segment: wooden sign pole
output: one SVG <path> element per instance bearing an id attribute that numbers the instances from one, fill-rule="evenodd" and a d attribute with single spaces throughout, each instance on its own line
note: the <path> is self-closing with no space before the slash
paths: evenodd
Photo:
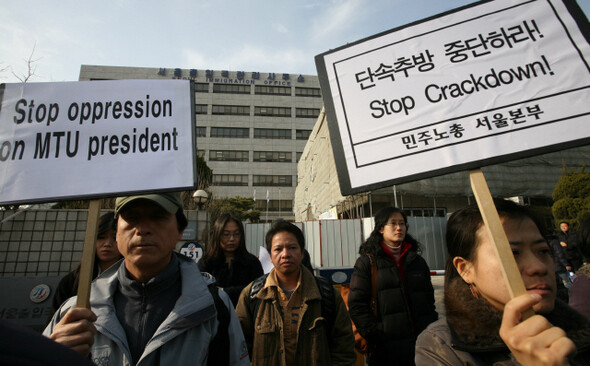
<path id="1" fill-rule="evenodd" d="M 92 279 L 96 247 L 96 241 L 98 228 L 101 204 L 100 200 L 91 200 L 89 205 L 85 239 L 83 249 L 79 279 L 77 298 L 77 307 L 90 308 L 89 298 L 90 296 L 90 286 Z"/>
<path id="2" fill-rule="evenodd" d="M 506 235 L 504 231 L 485 178 L 481 169 L 478 169 L 469 171 L 471 186 L 490 239 L 494 245 L 495 250 L 510 297 L 512 298 L 526 293 L 526 289 L 519 271 Z M 532 308 L 522 313 L 523 320 L 528 318 L 534 314 Z"/>

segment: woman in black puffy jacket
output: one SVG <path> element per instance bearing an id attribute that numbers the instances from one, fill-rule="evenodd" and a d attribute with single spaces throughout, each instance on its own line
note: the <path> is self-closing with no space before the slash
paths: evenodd
<path id="1" fill-rule="evenodd" d="M 419 254 L 419 243 L 407 233 L 407 217 L 399 208 L 387 207 L 377 212 L 375 219 L 375 227 L 367 241 L 360 248 L 360 255 L 355 264 L 350 285 L 350 292 L 348 300 L 351 318 L 360 333 L 368 342 L 370 353 L 368 361 L 369 365 L 414 365 L 414 349 L 417 336 L 429 324 L 438 318 L 434 303 L 434 291 L 430 277 L 430 271 L 426 262 Z M 372 288 L 371 271 L 371 254 L 375 260 L 377 271 L 376 293 L 377 297 L 377 314 L 375 315 L 371 307 Z"/>

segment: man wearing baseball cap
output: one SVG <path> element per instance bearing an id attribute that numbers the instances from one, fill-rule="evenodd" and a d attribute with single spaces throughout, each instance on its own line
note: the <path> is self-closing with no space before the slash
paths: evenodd
<path id="1" fill-rule="evenodd" d="M 44 333 L 56 341 L 72 348 L 83 354 L 89 354 L 95 365 L 197 365 L 214 364 L 249 365 L 249 360 L 246 345 L 238 320 L 229 297 L 222 291 L 218 291 L 202 276 L 194 262 L 174 252 L 175 247 L 187 225 L 179 193 L 159 193 L 116 198 L 115 210 L 117 247 L 125 259 L 100 275 L 92 284 L 90 301 L 92 309 L 75 308 L 76 300 L 71 298 L 59 308 Z"/>

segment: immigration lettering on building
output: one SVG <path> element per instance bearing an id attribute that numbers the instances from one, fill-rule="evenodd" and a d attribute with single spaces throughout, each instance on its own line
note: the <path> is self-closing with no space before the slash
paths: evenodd
<path id="1" fill-rule="evenodd" d="M 216 71 L 209 69 L 205 70 L 173 68 L 169 70 L 166 68 L 159 68 L 157 74 L 161 76 L 169 76 L 173 79 L 191 80 L 196 81 L 198 76 L 204 73 L 206 82 L 230 84 L 255 84 L 275 86 L 291 86 L 292 80 L 301 83 L 305 82 L 305 77 L 300 74 L 296 77 L 287 73 L 267 73 L 239 71 L 231 72 L 227 70 Z"/>
<path id="2" fill-rule="evenodd" d="M 317 56 L 316 60 L 343 194 L 348 194 L 491 164 L 546 152 L 587 144 L 590 136 L 590 49 L 587 36 L 581 29 L 588 29 L 588 21 L 574 3 L 557 0 L 499 0 L 476 4 L 366 39 Z"/>

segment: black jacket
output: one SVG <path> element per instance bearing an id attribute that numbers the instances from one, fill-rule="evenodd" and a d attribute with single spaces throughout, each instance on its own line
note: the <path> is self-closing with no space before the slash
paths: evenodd
<path id="1" fill-rule="evenodd" d="M 567 259 L 564 248 L 561 247 L 560 240 L 555 236 L 550 238 L 549 236 L 548 241 L 553 253 L 553 257 L 555 266 L 555 272 L 559 273 L 567 271 L 566 267 L 571 267 L 571 263 Z"/>
<path id="2" fill-rule="evenodd" d="M 564 242 L 568 245 L 564 249 L 565 254 L 568 261 L 572 266 L 574 271 L 575 271 L 583 265 L 583 258 L 582 254 L 579 249 L 577 242 L 577 234 L 574 230 L 570 230 L 565 233 L 561 231 L 558 231 L 557 236 L 561 242 Z"/>
<path id="3" fill-rule="evenodd" d="M 52 301 L 52 315 L 61 305 L 64 302 L 71 297 L 77 295 L 78 284 L 79 284 L 80 267 L 78 266 L 73 270 L 63 277 L 60 281 L 56 289 Z M 99 264 L 95 258 L 92 279 L 93 280 L 98 276 L 99 272 Z"/>
<path id="4" fill-rule="evenodd" d="M 378 318 L 374 316 L 370 309 L 371 287 L 371 265 L 368 256 L 363 254 L 356 261 L 350 285 L 350 292 L 348 300 L 351 318 L 360 333 L 369 343 L 371 350 L 370 365 L 391 365 L 394 359 L 396 365 L 413 365 L 415 341 L 419 333 L 439 317 L 435 310 L 434 291 L 430 277 L 430 271 L 426 262 L 417 252 L 416 244 L 402 256 L 405 284 L 402 284 L 400 273 L 395 263 L 383 250 L 380 245 L 373 245 L 365 244 L 363 247 L 364 253 L 374 253 L 378 269 L 377 280 L 377 290 Z"/>
<path id="5" fill-rule="evenodd" d="M 75 351 L 40 334 L 30 329 L 21 326 L 8 320 L 0 319 L 0 365 L 41 366 L 60 366 L 64 365 L 79 366 L 95 366 L 95 364 Z"/>
<path id="6" fill-rule="evenodd" d="M 203 272 L 209 273 L 215 277 L 217 286 L 222 288 L 229 296 L 234 306 L 237 306 L 238 300 L 242 289 L 255 279 L 263 274 L 262 266 L 257 257 L 249 253 L 244 255 L 237 252 L 229 268 L 224 257 L 220 258 L 203 258 L 198 263 L 199 269 Z"/>

